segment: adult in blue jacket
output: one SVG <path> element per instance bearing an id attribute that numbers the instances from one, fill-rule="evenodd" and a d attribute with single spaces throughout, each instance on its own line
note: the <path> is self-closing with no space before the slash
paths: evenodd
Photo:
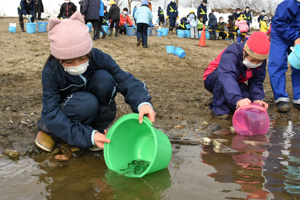
<path id="1" fill-rule="evenodd" d="M 168 4 L 167 9 L 167 19 L 169 18 L 170 27 L 169 30 L 171 32 L 173 32 L 174 27 L 175 29 L 176 20 L 178 17 L 178 13 L 177 6 L 175 1 L 172 1 Z"/>
<path id="2" fill-rule="evenodd" d="M 34 18 L 35 8 L 34 1 L 32 0 L 21 0 L 18 9 L 19 21 L 22 32 L 25 32 L 24 28 L 23 15 L 29 18 L 31 18 L 31 21 L 34 22 Z"/>
<path id="3" fill-rule="evenodd" d="M 81 12 L 85 20 L 85 23 L 91 22 L 93 26 L 94 31 L 94 35 L 93 39 L 95 40 L 99 39 L 99 30 L 98 26 L 100 7 L 100 0 L 84 0 L 82 11 L 83 12 Z"/>
<path id="4" fill-rule="evenodd" d="M 133 19 L 134 17 L 135 25 L 136 23 L 135 16 L 136 10 L 137 12 L 137 7 L 135 5 L 132 13 Z"/>
<path id="5" fill-rule="evenodd" d="M 203 19 L 203 24 L 205 25 L 206 22 L 208 18 L 207 17 L 207 10 L 206 3 L 207 5 L 207 0 L 203 0 L 201 4 L 199 6 L 197 10 L 197 16 L 198 20 L 202 15 Z"/>
<path id="6" fill-rule="evenodd" d="M 79 12 L 75 12 L 70 19 L 60 20 L 56 18 L 51 18 L 49 22 L 49 35 L 51 54 L 47 60 L 42 73 L 43 97 L 43 107 L 41 115 L 41 119 L 38 123 L 39 131 L 35 140 L 37 146 L 49 152 L 54 148 L 55 143 L 53 137 L 61 139 L 73 146 L 86 148 L 90 148 L 95 145 L 100 148 L 103 148 L 104 144 L 110 142 L 105 136 L 105 130 L 114 119 L 116 115 L 116 106 L 114 98 L 119 91 L 125 98 L 125 102 L 131 106 L 133 112 L 139 113 L 139 123 L 142 123 L 144 115 L 147 115 L 150 121 L 154 122 L 155 118 L 155 113 L 150 102 L 151 98 L 144 83 L 135 78 L 133 75 L 122 70 L 114 60 L 107 54 L 98 49 L 93 48 L 93 44 L 88 28 L 85 24 L 82 16 Z"/>
<path id="7" fill-rule="evenodd" d="M 290 47 L 297 44 L 300 44 L 300 32 L 299 34 L 300 26 L 300 2 L 296 0 L 285 0 L 278 5 L 278 6 L 272 20 L 271 41 L 271 48 L 269 58 L 268 69 L 271 83 L 275 100 L 279 112 L 287 112 L 289 109 L 289 97 L 286 91 L 286 76 L 285 74 L 288 69 L 287 60 L 287 55 L 291 52 Z M 291 73 L 292 80 L 294 100 L 293 99 L 294 107 L 300 111 L 300 71 L 292 67 L 292 75 Z"/>
<path id="8" fill-rule="evenodd" d="M 248 32 L 250 32 L 250 24 L 252 27 L 252 15 L 250 11 L 248 5 L 243 13 L 244 20 L 248 21 L 247 22 L 248 28 L 249 26 Z"/>
<path id="9" fill-rule="evenodd" d="M 104 19 L 104 4 L 102 0 L 100 0 L 100 7 L 99 16 L 98 27 L 99 29 L 98 33 L 99 35 L 100 34 L 101 31 L 102 33 L 102 38 L 103 40 L 106 36 L 107 35 L 102 26 L 103 25 L 107 24 L 106 23 L 106 21 Z M 98 37 L 99 39 L 99 36 L 98 34 L 97 39 Z"/>
<path id="10" fill-rule="evenodd" d="M 270 45 L 267 35 L 262 32 L 254 32 L 249 38 L 246 43 L 236 43 L 229 46 L 219 54 L 215 60 L 210 63 L 208 68 L 206 68 L 203 76 L 205 88 L 213 94 L 213 101 L 210 106 L 212 109 L 215 116 L 220 119 L 228 119 L 230 111 L 234 112 L 237 107 L 251 104 L 252 101 L 268 108 L 268 103 L 263 102 L 264 96 L 263 84 L 266 74 L 266 60 L 268 56 Z M 247 80 L 249 84 L 246 84 Z"/>
<path id="11" fill-rule="evenodd" d="M 163 9 L 160 7 L 158 7 L 158 14 L 159 22 L 159 26 L 164 26 L 165 22 L 165 18 Z"/>
<path id="12" fill-rule="evenodd" d="M 141 42 L 144 48 L 148 48 L 147 35 L 147 33 L 149 25 L 150 24 L 153 17 L 152 13 L 148 6 L 149 5 L 147 0 L 143 0 L 141 5 L 142 6 L 138 8 L 135 14 L 135 17 L 137 25 L 137 46 L 140 46 Z"/>
<path id="13" fill-rule="evenodd" d="M 216 35 L 217 25 L 217 19 L 215 15 L 214 14 L 214 10 L 211 10 L 211 13 L 209 15 L 209 20 L 208 25 L 210 30 L 211 29 L 210 33 L 209 31 L 210 36 L 210 40 L 215 40 L 217 39 Z"/>

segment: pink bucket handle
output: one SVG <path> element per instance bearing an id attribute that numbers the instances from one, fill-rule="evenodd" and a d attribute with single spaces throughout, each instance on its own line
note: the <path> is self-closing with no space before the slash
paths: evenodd
<path id="1" fill-rule="evenodd" d="M 260 105 L 256 103 L 252 103 L 249 105 L 242 106 L 237 109 L 236 109 L 235 113 L 236 112 L 240 110 L 244 110 L 250 108 L 258 109 L 259 110 L 263 112 L 266 112 L 266 108 L 265 108 Z"/>

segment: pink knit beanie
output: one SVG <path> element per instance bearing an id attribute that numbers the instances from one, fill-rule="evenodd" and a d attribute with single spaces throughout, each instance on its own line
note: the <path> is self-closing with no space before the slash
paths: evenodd
<path id="1" fill-rule="evenodd" d="M 51 53 L 55 58 L 64 60 L 77 58 L 83 56 L 87 54 L 92 50 L 93 44 L 91 37 L 89 33 L 89 28 L 85 25 L 84 20 L 81 14 L 77 11 L 72 15 L 70 19 L 66 19 L 62 20 L 55 18 L 51 18 L 49 21 L 49 31 L 48 36 L 50 40 Z"/>

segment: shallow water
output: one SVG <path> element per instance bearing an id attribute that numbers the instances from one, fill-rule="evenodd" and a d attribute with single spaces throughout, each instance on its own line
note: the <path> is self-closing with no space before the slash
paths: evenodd
<path id="1" fill-rule="evenodd" d="M 107 170 L 102 153 L 90 153 L 82 157 L 66 162 L 61 162 L 59 167 L 48 167 L 58 164 L 52 161 L 45 167 L 45 161 L 49 160 L 49 157 L 41 156 L 33 158 L 25 157 L 15 160 L 0 158 L 0 199 L 131 199 L 233 199 L 298 199 L 300 195 L 300 135 L 300 124 L 295 122 L 278 122 L 272 121 L 270 129 L 267 135 L 254 137 L 228 136 L 222 138 L 230 140 L 229 147 L 236 149 L 240 153 L 214 153 L 213 146 L 181 146 L 178 150 L 173 144 L 173 155 L 168 168 L 139 179 L 128 178 Z"/>

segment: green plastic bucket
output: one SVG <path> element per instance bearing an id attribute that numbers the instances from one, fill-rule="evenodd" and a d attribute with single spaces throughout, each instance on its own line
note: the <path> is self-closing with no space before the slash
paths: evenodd
<path id="1" fill-rule="evenodd" d="M 171 159 L 172 153 L 172 149 L 171 144 L 168 138 L 164 133 L 157 129 L 153 127 L 153 125 L 148 118 L 144 117 L 143 119 L 143 123 L 139 125 L 138 114 L 133 113 L 125 115 L 115 122 L 108 132 L 107 137 L 112 142 L 104 145 L 104 156 L 106 164 L 109 169 L 114 171 L 125 176 L 135 178 L 139 178 L 151 173 L 161 170 L 167 167 Z M 135 160 L 145 161 L 150 163 L 147 169 L 140 174 L 130 173 L 124 173 L 124 169 L 128 168 L 128 164 Z"/>

